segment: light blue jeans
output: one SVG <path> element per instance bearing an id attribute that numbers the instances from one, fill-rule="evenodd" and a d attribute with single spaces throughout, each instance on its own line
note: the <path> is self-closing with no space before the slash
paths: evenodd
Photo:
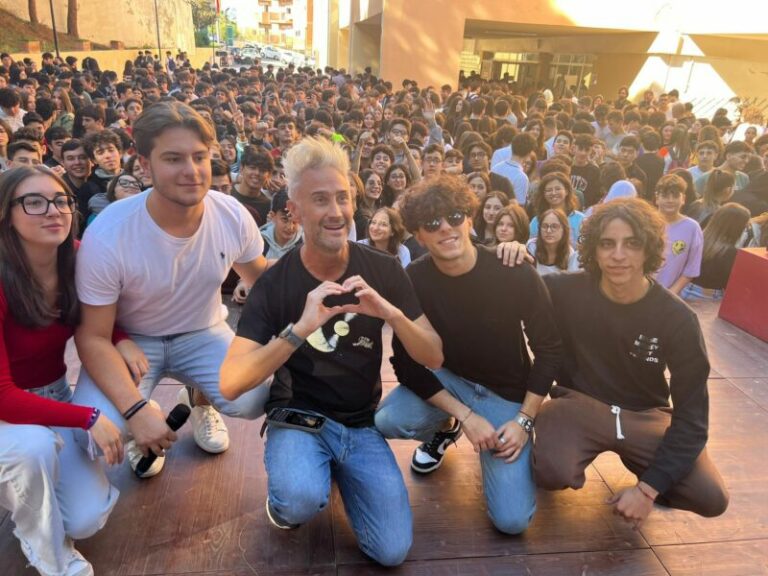
<path id="1" fill-rule="evenodd" d="M 332 479 L 337 482 L 348 518 L 356 535 L 360 549 L 375 561 L 386 566 L 396 566 L 403 562 L 412 544 L 412 518 L 407 491 L 400 470 L 386 441 L 374 427 L 350 428 L 328 418 L 323 429 L 317 434 L 291 429 L 269 426 L 264 459 L 268 478 L 268 498 L 272 509 L 283 521 L 294 524 L 301 524 L 308 521 L 329 503 Z"/>
<path id="2" fill-rule="evenodd" d="M 484 493 L 490 519 L 497 529 L 507 534 L 520 534 L 527 528 L 536 510 L 536 490 L 531 467 L 531 441 L 529 441 L 516 461 L 510 464 L 494 457 L 493 453 L 484 450 L 480 455 Z M 386 438 L 428 440 L 439 430 L 450 416 L 422 399 L 405 386 L 400 385 L 387 396 L 378 409 L 375 419 L 376 426 Z M 485 387 L 460 377 L 446 369 L 438 369 L 434 373 L 448 392 L 496 428 L 514 418 L 522 405 L 505 400 Z"/>
<path id="3" fill-rule="evenodd" d="M 155 337 L 139 335 L 131 335 L 132 340 L 144 351 L 149 363 L 149 370 L 139 383 L 138 390 L 143 397 L 148 399 L 156 386 L 163 377 L 169 377 L 199 390 L 218 411 L 225 415 L 249 419 L 255 419 L 264 414 L 264 406 L 269 394 L 269 386 L 264 384 L 244 394 L 234 401 L 225 400 L 219 389 L 219 370 L 234 335 L 227 323 L 223 321 L 207 329 L 174 335 Z M 121 414 L 83 368 L 80 373 L 73 400 L 77 404 L 97 407 L 127 436 L 128 428 Z M 85 448 L 88 441 L 78 434 L 78 440 Z"/>
<path id="4" fill-rule="evenodd" d="M 87 538 L 103 527 L 117 501 L 119 492 L 107 481 L 102 461 L 92 461 L 74 444 L 73 429 L 35 425 L 10 424 L 0 420 L 0 507 L 8 510 L 15 525 L 14 533 L 20 542 L 22 550 L 30 563 L 43 575 L 58 576 L 65 574 L 74 553 L 73 540 Z M 29 391 L 42 397 L 64 402 L 70 402 L 71 391 L 64 377 L 52 384 Z"/>

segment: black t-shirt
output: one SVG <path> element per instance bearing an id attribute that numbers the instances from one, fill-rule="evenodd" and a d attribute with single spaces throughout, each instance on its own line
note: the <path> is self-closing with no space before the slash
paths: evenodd
<path id="1" fill-rule="evenodd" d="M 702 259 L 699 277 L 693 280 L 693 283 L 703 288 L 712 289 L 725 289 L 727 284 L 739 250 L 735 247 L 728 247 L 726 251 L 714 258 L 708 259 Z"/>
<path id="2" fill-rule="evenodd" d="M 584 198 L 584 204 L 582 210 L 587 208 L 597 203 L 601 198 L 600 175 L 600 169 L 595 165 L 590 162 L 583 166 L 572 165 L 571 170 L 571 184 L 575 191 L 581 192 Z"/>
<path id="3" fill-rule="evenodd" d="M 642 197 L 650 201 L 653 201 L 653 190 L 651 190 L 649 194 L 648 185 L 648 178 L 646 174 L 642 169 L 638 167 L 636 162 L 626 169 L 627 178 L 639 180 L 643 185 L 644 189 Z"/>
<path id="4" fill-rule="evenodd" d="M 267 197 L 262 195 L 255 197 L 246 196 L 236 191 L 233 191 L 232 196 L 245 206 L 254 218 L 258 226 L 264 226 L 268 221 L 268 216 L 271 206 L 271 202 Z"/>
<path id="5" fill-rule="evenodd" d="M 561 352 L 560 342 L 547 290 L 532 265 L 525 264 L 511 268 L 502 265 L 494 251 L 478 245 L 476 263 L 472 270 L 460 276 L 448 276 L 439 271 L 429 254 L 417 260 L 406 269 L 412 281 L 424 313 L 443 341 L 444 366 L 459 376 L 483 385 L 504 398 L 516 402 L 522 402 L 528 390 L 545 397 L 558 372 Z M 442 386 L 432 373 L 414 362 L 395 338 L 393 342 L 393 366 L 400 381 L 425 400 L 441 390 Z M 523 332 L 523 325 L 535 358 L 532 366 Z"/>
<path id="6" fill-rule="evenodd" d="M 487 175 L 488 175 L 491 185 L 491 190 L 503 192 L 509 199 L 515 199 L 515 195 L 512 184 L 508 178 L 490 171 Z"/>
<path id="7" fill-rule="evenodd" d="M 318 412 L 347 426 L 360 427 L 373 425 L 373 416 L 381 396 L 382 320 L 364 315 L 345 314 L 336 316 L 312 334 L 276 373 L 271 388 L 267 410 L 277 406 L 286 406 Z M 307 294 L 322 283 L 307 271 L 301 260 L 300 247 L 295 247 L 263 274 L 251 290 L 238 326 L 237 335 L 265 345 L 288 325 L 299 320 L 304 309 Z M 348 277 L 359 275 L 375 290 L 412 320 L 421 317 L 422 313 L 409 279 L 396 258 L 360 244 L 350 242 L 348 268 L 337 282 L 341 285 Z"/>
<path id="8" fill-rule="evenodd" d="M 654 198 L 656 185 L 659 179 L 663 176 L 665 167 L 664 159 L 659 156 L 656 152 L 641 154 L 636 160 L 636 164 L 640 169 L 644 171 L 647 177 L 646 190 L 646 198 Z"/>
<path id="9" fill-rule="evenodd" d="M 674 407 L 670 425 L 649 467 L 640 478 L 663 494 L 688 473 L 706 444 L 708 424 L 708 399 L 707 380 L 710 368 L 703 338 L 696 315 L 684 302 L 655 282 L 641 300 L 630 304 L 619 304 L 608 299 L 600 290 L 598 280 L 586 272 L 545 275 L 563 342 L 564 362 L 558 384 L 587 394 L 609 405 L 635 411 L 669 406 L 670 393 Z M 664 372 L 668 367 L 671 376 L 668 384 Z"/>

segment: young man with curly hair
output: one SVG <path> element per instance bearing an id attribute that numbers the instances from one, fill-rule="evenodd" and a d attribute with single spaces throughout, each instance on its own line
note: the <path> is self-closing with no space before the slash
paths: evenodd
<path id="1" fill-rule="evenodd" d="M 447 448 L 464 432 L 478 454 L 483 474 L 483 491 L 491 521 L 500 532 L 517 535 L 526 529 L 536 509 L 536 490 L 531 471 L 532 424 L 559 370 L 560 342 L 546 288 L 533 267 L 526 263 L 512 268 L 503 265 L 492 250 L 471 243 L 472 218 L 479 200 L 461 179 L 447 175 L 421 181 L 405 196 L 401 210 L 406 227 L 429 253 L 406 268 L 425 314 L 443 341 L 444 366 L 431 372 L 410 357 L 396 338 L 392 363 L 401 384 L 386 397 L 376 414 L 376 426 L 386 437 L 416 439 L 424 442 L 414 452 L 410 468 L 423 475 L 440 467 Z M 526 338 L 536 359 L 532 361 L 526 346 Z"/>
<path id="2" fill-rule="evenodd" d="M 638 528 L 652 511 L 654 502 L 709 517 L 723 514 L 728 504 L 728 494 L 722 479 L 706 452 L 709 407 L 707 383 L 710 368 L 703 338 L 695 313 L 683 302 L 650 278 L 662 265 L 665 246 L 663 217 L 646 202 L 638 199 L 620 199 L 598 206 L 581 229 L 580 260 L 585 272 L 546 276 L 564 347 L 564 364 L 548 403 L 544 404 L 537 419 L 533 464 L 538 486 L 551 490 L 569 488 L 578 489 L 584 486 L 586 467 L 603 451 L 617 452 L 625 466 L 639 478 L 636 485 L 619 491 L 608 500 L 625 520 Z M 669 383 L 665 377 L 666 368 L 670 374 Z"/>

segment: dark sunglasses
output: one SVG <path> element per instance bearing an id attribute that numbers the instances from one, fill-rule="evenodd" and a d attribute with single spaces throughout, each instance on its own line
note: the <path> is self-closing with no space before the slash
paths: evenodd
<path id="1" fill-rule="evenodd" d="M 466 220 L 466 214 L 462 212 L 458 211 L 444 217 L 448 224 L 454 228 L 459 226 Z M 442 224 L 443 217 L 438 217 L 429 221 L 421 223 L 420 227 L 425 231 L 429 233 L 432 233 L 438 230 Z"/>

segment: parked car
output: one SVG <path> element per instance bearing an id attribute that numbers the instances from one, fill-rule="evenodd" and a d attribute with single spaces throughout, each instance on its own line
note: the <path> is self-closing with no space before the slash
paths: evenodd
<path id="1" fill-rule="evenodd" d="M 283 57 L 280 51 L 275 48 L 270 46 L 267 46 L 262 49 L 262 59 L 272 61 L 283 63 Z"/>

